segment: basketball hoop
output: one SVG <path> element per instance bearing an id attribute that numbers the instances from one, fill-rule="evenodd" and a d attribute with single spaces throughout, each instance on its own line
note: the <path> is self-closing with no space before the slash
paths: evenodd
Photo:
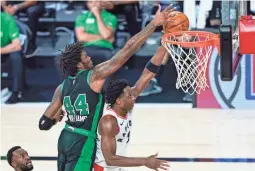
<path id="1" fill-rule="evenodd" d="M 195 92 L 199 94 L 201 90 L 205 90 L 205 88 L 209 87 L 207 84 L 206 75 L 206 71 L 208 60 L 215 45 L 217 48 L 218 52 L 220 52 L 219 47 L 220 49 L 219 42 L 219 36 L 215 34 L 210 32 L 198 31 L 183 31 L 179 32 L 174 32 L 163 35 L 162 40 L 162 45 L 167 49 L 171 56 L 175 64 L 178 76 L 177 78 L 176 87 L 177 89 L 181 88 L 185 93 L 194 94 Z"/>

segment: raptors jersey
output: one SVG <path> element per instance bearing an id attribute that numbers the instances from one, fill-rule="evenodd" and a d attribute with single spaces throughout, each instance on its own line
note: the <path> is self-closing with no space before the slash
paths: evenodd
<path id="1" fill-rule="evenodd" d="M 123 117 L 118 115 L 113 109 L 109 108 L 107 108 L 104 112 L 102 117 L 107 116 L 105 115 L 110 115 L 116 118 L 118 123 L 119 131 L 119 132 L 116 136 L 116 155 L 123 156 L 125 156 L 126 149 L 129 143 L 130 137 L 130 133 L 132 125 L 132 119 L 131 112 L 128 113 L 125 119 Z M 101 148 L 101 137 L 99 133 L 97 131 L 97 149 L 95 161 L 94 171 L 121 171 L 124 169 L 117 167 L 111 166 L 107 166 Z"/>

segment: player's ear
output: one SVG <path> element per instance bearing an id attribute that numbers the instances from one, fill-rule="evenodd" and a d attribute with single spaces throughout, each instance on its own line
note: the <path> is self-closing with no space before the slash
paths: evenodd
<path id="1" fill-rule="evenodd" d="M 82 61 L 81 63 L 80 61 L 77 65 L 78 70 L 79 69 L 82 69 L 83 67 Z"/>
<path id="2" fill-rule="evenodd" d="M 16 162 L 14 161 L 12 161 L 11 164 L 12 167 L 15 168 L 16 168 Z"/>
<path id="3" fill-rule="evenodd" d="M 116 104 L 118 104 L 118 106 L 121 102 L 120 98 L 117 98 L 116 100 Z"/>

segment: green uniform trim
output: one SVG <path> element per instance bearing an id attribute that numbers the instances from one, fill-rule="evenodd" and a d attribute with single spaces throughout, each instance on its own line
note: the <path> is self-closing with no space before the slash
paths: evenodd
<path id="1" fill-rule="evenodd" d="M 78 128 L 73 127 L 68 125 L 69 124 L 65 124 L 65 125 L 64 129 L 68 131 L 76 133 L 82 135 L 87 136 L 92 138 L 96 138 L 96 134 L 90 131 L 84 129 Z"/>
<path id="2" fill-rule="evenodd" d="M 90 87 L 90 81 L 91 71 L 92 71 L 91 69 L 88 73 L 87 78 L 87 82 Z"/>
<path id="3" fill-rule="evenodd" d="M 93 160 L 92 162 L 92 158 L 93 156 L 95 145 L 95 139 L 88 137 L 88 138 L 85 143 L 82 149 L 81 155 L 78 160 L 77 165 L 76 163 L 74 170 L 72 171 L 87 171 L 91 170 Z"/>
<path id="4" fill-rule="evenodd" d="M 85 143 L 82 150 L 81 154 L 76 165 L 74 169 L 74 171 L 88 171 L 91 169 L 92 165 L 92 159 L 96 142 L 95 141 L 96 139 L 89 136 Z M 91 132 L 95 132 L 97 128 L 98 123 L 100 116 L 100 110 L 103 103 L 102 102 L 103 97 L 102 94 L 99 94 L 99 101 L 96 107 L 95 115 L 94 116 L 92 125 Z"/>
<path id="5" fill-rule="evenodd" d="M 99 113 L 100 115 L 100 110 L 103 104 L 102 102 L 103 98 L 103 96 L 100 92 L 99 97 L 99 101 L 96 107 L 95 116 L 94 116 L 91 130 L 92 132 L 96 132 L 98 124 L 100 118 Z"/>
<path id="6" fill-rule="evenodd" d="M 76 75 L 76 77 L 80 74 L 86 70 L 79 70 Z M 75 79 L 75 77 L 73 76 L 68 76 L 69 79 Z"/>
<path id="7" fill-rule="evenodd" d="M 85 70 L 81 70 L 77 72 L 76 76 L 68 76 L 68 79 L 66 79 L 62 89 L 63 93 L 63 97 L 62 101 L 64 101 L 65 97 L 69 97 L 70 106 L 75 107 L 77 100 L 77 98 L 85 92 L 89 99 L 85 99 L 86 103 L 90 103 L 91 111 L 94 113 L 89 113 L 94 117 L 88 117 L 89 120 L 85 121 L 81 124 L 72 123 L 67 122 L 63 130 L 79 135 L 83 137 L 84 135 L 84 143 L 81 148 L 79 145 L 79 158 L 75 161 L 76 163 L 72 171 L 88 171 L 92 169 L 93 161 L 96 148 L 96 133 L 99 120 L 102 114 L 104 103 L 103 95 L 101 93 L 97 93 L 92 90 L 89 85 L 90 83 L 91 71 Z M 76 113 L 75 114 L 80 115 L 82 114 Z M 70 117 L 72 115 L 69 113 Z M 75 138 L 74 141 L 75 144 Z"/>

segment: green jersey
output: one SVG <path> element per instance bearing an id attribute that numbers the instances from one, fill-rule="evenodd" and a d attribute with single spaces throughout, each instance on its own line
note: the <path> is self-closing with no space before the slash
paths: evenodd
<path id="1" fill-rule="evenodd" d="M 65 122 L 69 125 L 75 128 L 80 128 L 94 132 L 96 131 L 99 120 L 102 115 L 104 105 L 104 101 L 103 97 L 101 93 L 97 93 L 92 90 L 89 85 L 89 81 L 91 70 L 83 70 L 79 71 L 76 77 L 70 77 L 66 78 L 62 84 L 62 99 L 64 107 L 67 113 L 68 120 Z"/>
<path id="2" fill-rule="evenodd" d="M 19 31 L 14 18 L 10 15 L 4 12 L 2 12 L 0 13 L 1 17 L 1 30 L 0 34 L 1 38 L 1 47 L 4 47 L 11 43 L 13 40 L 19 38 Z"/>
<path id="3" fill-rule="evenodd" d="M 97 21 L 94 15 L 90 11 L 79 15 L 76 19 L 75 24 L 75 28 L 82 27 L 84 28 L 87 33 L 92 34 L 100 34 L 99 32 L 98 25 Z M 117 17 L 114 15 L 104 10 L 101 10 L 101 16 L 103 21 L 106 26 L 110 27 L 114 30 L 116 30 L 117 26 Z M 92 46 L 100 46 L 98 47 L 113 49 L 113 45 L 110 41 L 102 39 L 98 40 L 90 42 L 86 42 L 85 41 L 84 46 L 94 45 Z"/>

